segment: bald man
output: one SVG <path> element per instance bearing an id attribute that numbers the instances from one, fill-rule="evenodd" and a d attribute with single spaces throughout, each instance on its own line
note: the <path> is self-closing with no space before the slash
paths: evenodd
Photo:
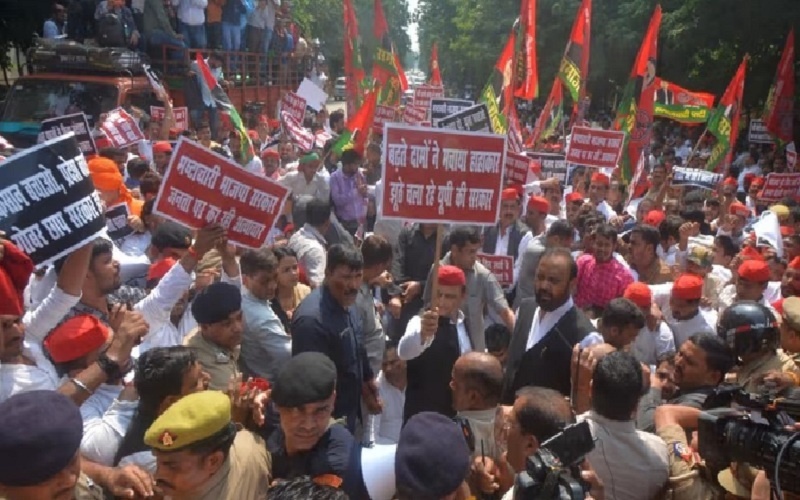
<path id="1" fill-rule="evenodd" d="M 454 409 L 457 413 L 457 417 L 468 423 L 474 440 L 473 457 L 480 457 L 483 453 L 486 457 L 499 458 L 500 451 L 496 445 L 495 432 L 495 422 L 499 412 L 499 405 L 503 382 L 503 368 L 499 361 L 492 355 L 481 352 L 469 352 L 459 357 L 453 367 L 450 385 L 452 392 Z"/>

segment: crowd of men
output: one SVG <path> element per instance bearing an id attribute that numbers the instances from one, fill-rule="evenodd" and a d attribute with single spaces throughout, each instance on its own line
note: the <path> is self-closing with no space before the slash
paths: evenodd
<path id="1" fill-rule="evenodd" d="M 155 122 L 142 127 L 149 139 L 127 150 L 104 148 L 87 162 L 92 181 L 105 205 L 128 204 L 132 234 L 117 240 L 99 236 L 47 268 L 39 268 L 7 238 L 0 241 L 0 326 L 0 497 L 10 500 L 54 498 L 152 497 L 196 499 L 318 498 L 391 499 L 515 498 L 514 476 L 526 469 L 526 458 L 571 423 L 587 421 L 596 444 L 581 467 L 588 496 L 595 499 L 721 498 L 726 494 L 756 498 L 768 482 L 763 473 L 739 463 L 712 475 L 691 439 L 707 396 L 727 380 L 751 392 L 777 395 L 800 384 L 800 205 L 795 198 L 764 204 L 760 191 L 766 171 L 785 171 L 784 157 L 752 148 L 738 157 L 716 191 L 670 185 L 677 152 L 664 141 L 653 145 L 647 193 L 630 201 L 615 175 L 576 167 L 566 184 L 553 177 L 503 189 L 499 220 L 491 227 L 416 224 L 380 219 L 381 153 L 379 142 L 337 155 L 330 142 L 314 151 L 300 151 L 288 140 L 271 144 L 274 125 L 265 118 L 249 135 L 257 155 L 243 158 L 238 132 L 214 141 L 206 122 L 184 135 L 239 162 L 249 172 L 275 180 L 291 190 L 290 202 L 263 249 L 242 249 L 230 244 L 218 223 L 194 231 L 158 216 L 153 208 L 173 148 L 157 138 L 168 128 Z M 478 258 L 479 253 L 513 257 L 515 283 L 504 288 Z M 343 131 L 343 114 L 321 112 L 314 120 L 334 137 Z M 772 221 L 775 231 L 751 230 L 755 221 Z"/>

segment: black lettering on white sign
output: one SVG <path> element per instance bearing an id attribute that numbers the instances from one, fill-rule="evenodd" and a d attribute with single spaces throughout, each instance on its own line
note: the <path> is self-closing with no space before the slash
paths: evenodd
<path id="1" fill-rule="evenodd" d="M 74 132 L 76 140 L 83 154 L 87 156 L 97 154 L 96 148 L 86 116 L 82 113 L 76 113 L 46 120 L 42 122 L 38 138 L 38 143 L 57 138 L 70 132 Z"/>

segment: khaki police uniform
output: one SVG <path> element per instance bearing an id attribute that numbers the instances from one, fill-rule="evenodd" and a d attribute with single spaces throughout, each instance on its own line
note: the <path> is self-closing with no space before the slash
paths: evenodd
<path id="1" fill-rule="evenodd" d="M 755 360 L 740 368 L 736 375 L 736 384 L 741 385 L 746 392 L 753 393 L 757 393 L 759 389 L 758 378 L 771 371 L 800 373 L 794 361 L 782 351 L 777 352 L 767 354 Z"/>
<path id="2" fill-rule="evenodd" d="M 145 434 L 145 443 L 153 449 L 153 453 L 179 451 L 196 443 L 232 430 L 231 405 L 228 395 L 218 391 L 202 391 L 184 397 L 174 404 L 155 421 Z M 197 490 L 170 495 L 170 500 L 266 500 L 271 477 L 272 462 L 263 439 L 246 430 L 238 430 L 227 458 L 218 471 Z"/>
<path id="3" fill-rule="evenodd" d="M 205 339 L 198 329 L 188 335 L 184 345 L 193 349 L 199 361 L 203 368 L 210 376 L 209 389 L 214 390 L 227 391 L 231 377 L 239 374 L 238 360 L 240 352 L 238 347 L 233 351 L 220 347 Z"/>
<path id="4" fill-rule="evenodd" d="M 724 498 L 724 491 L 716 486 L 706 475 L 705 465 L 699 457 L 690 448 L 686 438 L 686 432 L 679 425 L 673 424 L 657 430 L 657 434 L 667 445 L 669 468 L 668 488 L 663 498 L 667 500 L 716 500 Z"/>

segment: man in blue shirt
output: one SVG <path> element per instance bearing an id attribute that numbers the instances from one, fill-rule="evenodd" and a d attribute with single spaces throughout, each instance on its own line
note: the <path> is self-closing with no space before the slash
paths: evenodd
<path id="1" fill-rule="evenodd" d="M 335 363 L 337 371 L 336 398 L 333 413 L 334 418 L 346 418 L 349 431 L 355 432 L 357 420 L 361 418 L 360 405 L 362 393 L 369 412 L 376 414 L 381 412 L 381 407 L 374 375 L 367 357 L 364 341 L 362 319 L 354 305 L 362 282 L 363 268 L 362 256 L 358 250 L 338 244 L 329 248 L 323 285 L 312 292 L 296 309 L 291 324 L 293 356 L 310 351 L 323 353 Z"/>

